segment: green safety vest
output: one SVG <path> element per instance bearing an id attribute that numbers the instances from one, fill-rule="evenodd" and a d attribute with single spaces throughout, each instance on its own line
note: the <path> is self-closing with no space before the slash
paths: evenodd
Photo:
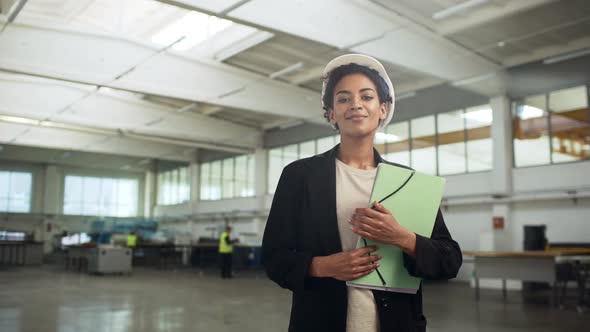
<path id="1" fill-rule="evenodd" d="M 225 230 L 221 235 L 219 241 L 219 253 L 226 254 L 232 253 L 233 251 L 233 245 L 229 244 L 226 243 L 226 238 L 230 237 L 229 236 L 229 235 Z"/>
<path id="2" fill-rule="evenodd" d="M 127 246 L 132 248 L 137 246 L 137 236 L 132 234 L 131 234 L 127 236 Z"/>

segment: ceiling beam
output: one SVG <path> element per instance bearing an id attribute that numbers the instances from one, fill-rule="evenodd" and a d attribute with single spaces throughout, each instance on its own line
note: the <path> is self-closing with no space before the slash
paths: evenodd
<path id="1" fill-rule="evenodd" d="M 206 105 L 208 106 L 204 106 L 199 109 L 200 113 L 207 116 L 212 115 L 224 109 L 223 108 L 223 107 L 215 105 Z"/>
<path id="2" fill-rule="evenodd" d="M 452 81 L 465 78 L 500 69 L 499 64 L 449 39 L 395 11 L 395 7 L 365 0 L 350 1 L 346 0 L 325 0 L 317 3 L 305 2 L 294 2 L 280 3 L 270 0 L 253 0 L 227 14 L 229 19 L 236 20 L 268 30 L 276 30 L 305 39 L 322 43 L 340 50 L 364 53 L 417 72 Z M 353 23 L 348 22 L 345 18 L 349 16 L 356 18 Z M 285 12 L 289 12 L 289 20 L 281 19 Z M 338 13 L 330 9 L 338 7 Z M 302 20 L 308 24 L 302 25 Z M 339 29 L 332 28 L 339 25 Z"/>
<path id="3" fill-rule="evenodd" d="M 32 75 L 62 79 L 72 82 L 115 88 L 140 93 L 182 99 L 188 102 L 199 102 L 235 108 L 247 109 L 263 113 L 295 117 L 312 121 L 319 121 L 313 108 L 317 106 L 318 93 L 212 60 L 196 59 L 189 58 L 177 53 L 164 52 L 151 57 L 145 62 L 140 62 L 154 52 L 153 47 L 117 37 L 103 36 L 38 26 L 29 26 L 13 24 L 0 36 L 0 68 L 4 70 Z"/>
<path id="4" fill-rule="evenodd" d="M 534 50 L 525 55 L 514 56 L 509 58 L 504 61 L 504 64 L 508 67 L 516 66 L 522 64 L 528 63 L 563 54 L 583 49 L 590 48 L 590 37 L 586 37 L 571 41 L 566 44 L 553 45 Z"/>
<path id="5" fill-rule="evenodd" d="M 81 151 L 99 153 L 107 153 L 116 155 L 184 161 L 191 161 L 190 156 L 185 156 L 183 152 L 187 148 L 168 144 L 149 142 L 126 137 L 108 136 L 72 131 L 68 131 L 52 128 L 31 127 L 23 124 L 19 124 L 0 122 L 0 142 L 4 144 L 59 149 L 71 151 Z M 21 133 L 17 140 L 10 138 L 15 133 Z"/>
<path id="6" fill-rule="evenodd" d="M 423 89 L 434 86 L 439 84 L 444 83 L 444 80 L 437 78 L 425 78 L 417 81 L 412 81 L 414 82 L 404 84 L 400 84 L 395 86 L 396 100 L 398 100 L 398 95 Z"/>
<path id="7" fill-rule="evenodd" d="M 480 8 L 469 14 L 442 21 L 437 25 L 437 31 L 443 35 L 451 35 L 471 28 L 480 25 L 512 15 L 551 3 L 557 0 L 519 0 L 517 1 L 508 1 L 502 5 L 491 5 Z"/>
<path id="8" fill-rule="evenodd" d="M 249 148 L 255 146 L 262 133 L 257 129 L 227 121 L 213 118 L 194 112 L 188 111 L 198 107 L 195 103 L 186 104 L 182 108 L 151 102 L 140 95 L 125 93 L 116 90 L 100 88 L 89 89 L 87 85 L 69 85 L 46 79 L 38 80 L 27 76 L 0 74 L 0 109 L 4 115 L 29 118 L 39 121 L 65 122 L 74 125 L 88 126 L 88 124 L 109 130 L 126 131 L 147 135 L 162 136 L 211 144 L 232 145 Z M 27 96 L 31 94 L 36 95 L 37 99 L 26 101 Z M 208 105 L 203 107 L 212 108 Z"/>
<path id="9" fill-rule="evenodd" d="M 202 148 L 237 153 L 249 153 L 256 147 L 254 145 L 250 148 L 221 143 L 213 143 L 205 141 L 201 141 L 154 135 L 141 134 L 131 130 L 112 129 L 103 127 L 87 126 L 51 121 L 45 121 L 29 118 L 0 115 L 0 122 L 10 124 L 24 126 L 28 127 L 28 131 L 25 134 L 30 132 L 30 128 L 43 128 L 53 130 L 65 131 L 90 135 L 97 135 L 105 138 L 113 137 L 157 143 L 165 144 L 176 148 L 181 147 Z M 18 144 L 23 132 L 21 132 L 10 139 L 3 137 L 5 143 L 14 144 Z M 81 150 L 92 149 L 91 144 L 87 144 L 77 148 Z M 132 153 L 131 150 L 126 152 Z"/>
<path id="10" fill-rule="evenodd" d="M 296 74 L 289 77 L 288 80 L 291 84 L 298 85 L 303 84 L 312 80 L 317 79 L 321 79 L 323 72 L 324 66 L 315 66 L 315 67 L 304 70 Z"/>
<path id="11" fill-rule="evenodd" d="M 214 55 L 215 60 L 222 62 L 235 55 L 253 47 L 262 43 L 274 37 L 274 34 L 264 31 L 255 31 L 255 32 L 223 49 Z"/>

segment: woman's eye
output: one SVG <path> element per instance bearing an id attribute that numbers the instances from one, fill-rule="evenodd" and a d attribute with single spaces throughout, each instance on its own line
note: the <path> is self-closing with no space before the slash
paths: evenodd
<path id="1" fill-rule="evenodd" d="M 340 103 L 347 103 L 349 100 L 349 98 L 339 98 L 337 101 Z"/>
<path id="2" fill-rule="evenodd" d="M 372 100 L 373 98 L 373 96 L 367 95 L 365 96 L 363 96 L 362 99 L 366 101 Z"/>

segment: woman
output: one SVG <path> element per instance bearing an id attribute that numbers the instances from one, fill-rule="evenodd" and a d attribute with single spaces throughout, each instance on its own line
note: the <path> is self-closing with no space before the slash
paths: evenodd
<path id="1" fill-rule="evenodd" d="M 374 211 L 367 207 L 378 163 L 385 162 L 373 147 L 374 137 L 377 130 L 386 126 L 392 118 L 394 107 L 394 90 L 385 69 L 376 59 L 364 55 L 350 54 L 335 58 L 325 67 L 322 100 L 326 119 L 339 131 L 341 143 L 328 152 L 294 162 L 284 168 L 277 187 L 264 234 L 262 252 L 264 266 L 270 278 L 282 287 L 293 292 L 289 331 L 425 331 L 426 321 L 422 313 L 422 293 L 420 288 L 417 294 L 406 294 L 347 287 L 346 281 L 356 279 L 374 271 L 379 265 L 377 256 L 368 254 L 375 251 L 375 247 L 355 249 L 357 240 L 361 236 L 385 245 L 394 245 L 403 249 L 405 268 L 414 276 L 431 279 L 447 279 L 455 277 L 463 259 L 458 244 L 451 238 L 439 210 L 431 238 L 426 238 L 415 234 L 402 227 L 384 207 L 377 204 Z"/>

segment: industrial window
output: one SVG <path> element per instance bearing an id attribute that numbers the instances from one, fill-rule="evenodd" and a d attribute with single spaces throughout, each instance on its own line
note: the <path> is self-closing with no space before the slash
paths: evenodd
<path id="1" fill-rule="evenodd" d="M 590 127 L 588 101 L 586 86 L 580 86 L 578 87 L 551 92 L 548 97 L 551 123 L 551 137 L 552 141 L 551 150 L 551 162 L 558 163 L 582 160 L 590 158 Z"/>
<path id="2" fill-rule="evenodd" d="M 430 116 L 417 118 L 407 121 L 390 124 L 383 132 L 378 132 L 375 137 L 375 146 L 385 159 L 400 164 L 410 166 L 419 171 L 431 174 L 448 175 L 490 170 L 492 166 L 492 146 L 491 135 L 492 111 L 489 105 L 481 105 L 465 109 L 461 109 Z"/>
<path id="3" fill-rule="evenodd" d="M 310 157 L 316 154 L 325 152 L 333 148 L 339 141 L 340 137 L 337 135 L 335 136 L 330 136 L 308 141 L 270 149 L 268 152 L 268 165 L 267 192 L 271 194 L 274 193 L 280 177 L 283 168 L 292 162 L 299 159 Z"/>
<path id="4" fill-rule="evenodd" d="M 516 106 L 514 117 L 514 161 L 516 167 L 550 164 L 550 149 L 548 121 L 548 114 L 546 104 L 546 95 L 537 95 L 526 98 Z"/>
<path id="5" fill-rule="evenodd" d="M 316 152 L 315 145 L 316 145 L 315 141 L 308 141 L 299 144 L 299 157 L 300 159 L 310 157 L 316 154 Z"/>
<path id="6" fill-rule="evenodd" d="M 157 186 L 158 190 L 157 201 L 159 205 L 168 205 L 179 204 L 190 200 L 190 182 L 189 167 L 184 166 L 164 171 L 158 172 Z"/>
<path id="7" fill-rule="evenodd" d="M 417 118 L 410 121 L 411 139 L 411 167 L 418 171 L 429 174 L 437 174 L 436 155 L 436 135 L 435 118 L 432 114 L 431 116 Z"/>
<path id="8" fill-rule="evenodd" d="M 316 140 L 316 147 L 317 145 L 316 153 L 323 153 L 330 150 L 331 149 L 337 144 L 338 144 L 340 138 L 339 135 L 335 135 L 337 136 L 332 136 L 321 138 Z"/>
<path id="9" fill-rule="evenodd" d="M 588 104 L 588 93 L 587 86 L 579 86 L 524 98 L 513 103 L 513 129 L 514 163 L 515 167 L 521 167 L 578 161 L 590 159 L 590 120 Z"/>
<path id="10" fill-rule="evenodd" d="M 383 132 L 378 132 L 375 137 L 375 146 L 385 160 L 408 166 L 410 165 L 409 125 L 409 122 L 405 121 L 388 125 Z"/>
<path id="11" fill-rule="evenodd" d="M 465 109 L 464 116 L 465 120 L 466 148 L 467 172 L 486 171 L 492 169 L 492 163 L 493 157 L 491 131 L 491 127 L 493 119 L 493 115 L 492 110 L 489 105 L 483 105 Z"/>
<path id="12" fill-rule="evenodd" d="M 376 133 L 374 143 L 375 147 L 384 159 L 400 164 L 410 166 L 419 171 L 431 174 L 447 175 L 489 170 L 492 168 L 492 144 L 491 135 L 492 113 L 490 106 L 486 104 L 469 108 L 417 118 L 408 121 L 393 123 Z M 268 150 L 268 193 L 273 194 L 283 168 L 292 161 L 325 152 L 339 143 L 340 136 L 336 135 L 275 148 Z"/>
<path id="13" fill-rule="evenodd" d="M 440 175 L 446 175 L 466 173 L 467 169 L 467 156 L 465 137 L 465 113 L 463 109 L 450 112 L 437 114 L 438 153 L 438 170 Z"/>
<path id="14" fill-rule="evenodd" d="M 107 216 L 118 217 L 128 217 L 137 216 L 138 208 L 138 204 L 139 184 L 137 179 L 97 177 L 69 175 L 65 177 L 63 213 L 69 215 Z"/>
<path id="15" fill-rule="evenodd" d="M 214 200 L 244 197 L 254 197 L 254 155 L 242 155 L 234 157 L 201 164 L 200 167 L 200 200 Z"/>
<path id="16" fill-rule="evenodd" d="M 31 212 L 32 174 L 27 172 L 5 171 L 0 171 L 0 212 L 10 212 L 27 213 Z"/>
<path id="17" fill-rule="evenodd" d="M 278 184 L 278 181 L 283 168 L 294 161 L 299 159 L 299 144 L 293 144 L 269 150 L 269 161 L 268 184 L 268 189 L 267 187 L 269 193 L 274 193 L 275 189 Z M 308 151 L 306 151 L 306 155 L 310 153 L 308 145 Z"/>
<path id="18" fill-rule="evenodd" d="M 252 155 L 248 156 L 244 155 L 235 158 L 235 193 L 236 197 L 251 197 L 255 195 L 254 184 L 255 175 L 254 171 L 254 156 Z"/>
<path id="19" fill-rule="evenodd" d="M 235 168 L 234 164 L 236 159 L 232 158 L 222 160 L 222 198 L 226 199 L 235 197 L 234 189 L 235 181 L 235 176 L 234 172 Z"/>

